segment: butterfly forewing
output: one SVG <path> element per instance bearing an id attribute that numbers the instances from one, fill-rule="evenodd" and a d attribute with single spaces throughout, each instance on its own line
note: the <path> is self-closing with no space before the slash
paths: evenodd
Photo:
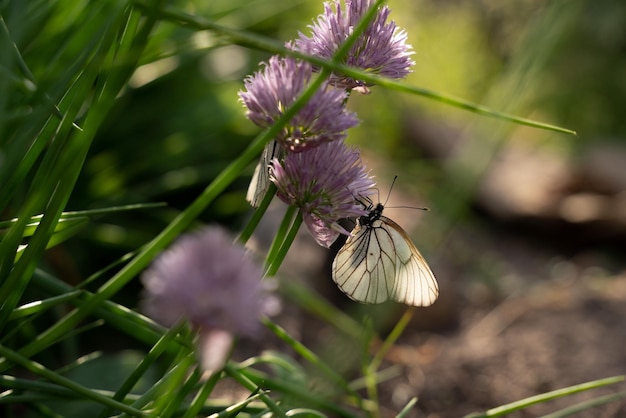
<path id="1" fill-rule="evenodd" d="M 367 260 L 367 242 L 363 244 L 363 240 L 367 240 L 370 238 L 362 233 L 358 223 L 351 237 L 349 237 L 344 246 L 347 250 L 338 254 L 333 263 L 333 277 L 337 285 L 350 297 L 356 300 L 367 300 L 367 295 L 369 288 L 369 280 L 368 278 L 370 274 L 367 270 L 368 265 Z"/>
<path id="2" fill-rule="evenodd" d="M 340 289 L 352 299 L 366 303 L 379 303 L 389 300 L 393 300 L 414 306 L 430 306 L 438 297 L 438 286 L 433 274 L 426 262 L 403 229 L 390 219 L 381 215 L 383 206 L 379 204 L 369 215 L 360 218 L 350 237 L 339 251 L 333 263 L 333 279 Z"/>

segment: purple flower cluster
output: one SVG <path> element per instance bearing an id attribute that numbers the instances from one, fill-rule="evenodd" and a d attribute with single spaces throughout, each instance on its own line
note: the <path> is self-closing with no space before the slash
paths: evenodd
<path id="1" fill-rule="evenodd" d="M 171 326 L 181 320 L 187 320 L 200 337 L 199 344 L 204 355 L 202 361 L 206 370 L 218 368 L 225 362 L 233 336 L 238 335 L 253 337 L 258 335 L 261 329 L 259 318 L 262 313 L 264 301 L 261 287 L 262 269 L 249 255 L 243 247 L 235 245 L 227 232 L 220 228 L 212 226 L 182 237 L 167 250 L 157 257 L 149 269 L 144 272 L 141 279 L 144 286 L 142 309 L 144 313 L 163 325 Z M 207 351 L 208 346 L 222 348 Z"/>
<path id="2" fill-rule="evenodd" d="M 369 212 L 355 202 L 355 197 L 370 195 L 375 184 L 362 166 L 358 151 L 347 147 L 341 141 L 334 141 L 314 148 L 307 152 L 287 154 L 282 162 L 275 157 L 270 164 L 270 180 L 276 184 L 278 197 L 285 202 L 298 207 L 302 210 L 304 221 L 318 243 L 323 246 L 328 247 L 334 242 L 340 233 L 350 234 L 336 222 L 342 218 L 363 216 Z"/>
<path id="3" fill-rule="evenodd" d="M 307 62 L 288 57 L 284 58 L 273 56 L 262 70 L 244 80 L 245 91 L 238 93 L 247 110 L 246 116 L 257 125 L 264 128 L 271 125 L 292 105 L 307 86 L 313 74 L 312 66 Z M 300 152 L 309 147 L 314 147 L 320 143 L 342 140 L 346 137 L 346 129 L 358 125 L 358 120 L 355 114 L 347 110 L 344 104 L 348 95 L 346 91 L 336 89 L 325 84 L 283 129 L 276 139 L 287 151 Z"/>
<path id="4" fill-rule="evenodd" d="M 386 23 L 391 10 L 386 6 L 380 9 L 364 32 L 356 41 L 344 60 L 345 64 L 383 76 L 397 79 L 405 77 L 410 71 L 410 67 L 415 64 L 410 57 L 413 53 L 411 46 L 406 43 L 407 35 L 404 30 L 399 30 L 393 21 Z M 345 10 L 341 6 L 339 0 L 335 0 L 331 3 L 324 3 L 324 14 L 320 15 L 315 23 L 309 27 L 312 31 L 310 38 L 300 32 L 300 38 L 295 41 L 295 49 L 330 60 L 340 47 L 352 33 L 354 29 L 375 1 L 369 0 L 345 0 Z M 349 90 L 364 85 L 357 80 L 335 74 L 331 79 L 331 84 Z"/>
<path id="5" fill-rule="evenodd" d="M 271 180 L 277 187 L 277 196 L 287 204 L 298 207 L 309 230 L 320 245 L 329 247 L 339 234 L 350 234 L 338 224 L 339 219 L 362 216 L 367 213 L 360 202 L 373 193 L 374 182 L 363 167 L 358 152 L 345 146 L 346 130 L 358 124 L 357 115 L 347 110 L 346 105 L 351 89 L 367 90 L 367 84 L 339 74 L 333 74 L 274 139 L 279 146 L 277 150 L 272 140 L 272 150 L 266 149 L 256 170 L 247 195 L 248 202 L 257 207 Z M 272 56 L 259 72 L 244 79 L 244 90 L 238 94 L 246 109 L 246 116 L 260 127 L 270 127 L 294 103 L 308 86 L 317 68 L 304 60 Z M 369 72 L 392 78 L 402 78 L 410 72 L 412 49 L 406 42 L 406 32 L 397 28 L 394 22 L 387 22 L 390 12 L 387 7 L 381 7 L 345 57 L 343 63 Z M 310 38 L 300 32 L 299 39 L 287 43 L 287 48 L 330 60 L 374 4 L 373 0 L 345 0 L 345 6 L 335 0 L 324 5 L 324 11 L 310 27 L 312 32 Z"/>

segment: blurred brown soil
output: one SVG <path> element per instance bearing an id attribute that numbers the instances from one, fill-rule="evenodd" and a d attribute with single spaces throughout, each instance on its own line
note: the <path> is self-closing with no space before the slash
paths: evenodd
<path id="1" fill-rule="evenodd" d="M 626 373 L 626 276 L 583 280 L 567 283 L 550 283 L 536 286 L 529 294 L 509 298 L 491 307 L 477 307 L 467 306 L 461 310 L 461 325 L 453 332 L 425 336 L 418 331 L 408 332 L 388 356 L 389 362 L 403 365 L 405 369 L 404 378 L 383 385 L 387 397 L 396 410 L 412 396 L 419 396 L 418 409 L 420 413 L 411 416 L 442 417 L 459 417 L 474 411 L 482 411 L 531 396 L 596 379 L 618 375 Z M 530 417 L 540 416 L 592 398 L 626 389 L 623 383 L 538 405 L 511 416 Z M 580 413 L 576 417 L 626 417 L 626 402 L 621 401 Z"/>

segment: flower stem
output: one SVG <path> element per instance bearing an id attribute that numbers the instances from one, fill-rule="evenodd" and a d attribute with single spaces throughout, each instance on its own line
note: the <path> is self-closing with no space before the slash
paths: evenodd
<path id="1" fill-rule="evenodd" d="M 302 215 L 300 211 L 299 211 L 296 216 L 286 237 L 275 256 L 269 265 L 266 272 L 265 276 L 274 276 L 278 270 L 284 259 L 288 250 L 292 244 L 299 229 L 302 223 Z"/>
<path id="2" fill-rule="evenodd" d="M 268 252 L 266 259 L 266 270 L 273 264 L 276 258 L 277 254 L 286 238 L 290 225 L 292 225 L 294 217 L 296 213 L 296 208 L 293 206 L 289 206 L 277 231 L 271 246 Z"/>
<path id="3" fill-rule="evenodd" d="M 254 232 L 260 221 L 264 215 L 272 200 L 275 194 L 276 190 L 276 186 L 272 183 L 271 183 L 263 199 L 258 207 L 237 239 L 240 244 L 245 245 Z"/>

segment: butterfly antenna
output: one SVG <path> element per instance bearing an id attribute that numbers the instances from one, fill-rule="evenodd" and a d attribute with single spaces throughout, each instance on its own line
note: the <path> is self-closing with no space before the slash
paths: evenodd
<path id="1" fill-rule="evenodd" d="M 421 207 L 403 206 L 395 206 L 392 208 L 403 208 L 414 209 L 418 210 L 429 211 L 429 208 L 425 207 Z M 391 192 L 392 189 L 398 176 L 396 175 L 393 180 L 390 187 L 387 198 L 385 202 L 384 206 L 386 206 L 388 200 L 389 200 Z"/>
<path id="2" fill-rule="evenodd" d="M 421 207 L 403 206 L 394 206 L 388 208 L 400 209 L 398 208 L 410 209 L 421 210 L 425 211 L 429 211 L 431 210 L 427 207 Z"/>
<path id="3" fill-rule="evenodd" d="M 391 194 L 393 187 L 398 176 L 396 175 L 395 175 L 388 192 L 388 195 L 385 201 L 384 206 L 386 206 Z M 380 195 L 379 197 L 379 202 L 380 200 Z"/>

